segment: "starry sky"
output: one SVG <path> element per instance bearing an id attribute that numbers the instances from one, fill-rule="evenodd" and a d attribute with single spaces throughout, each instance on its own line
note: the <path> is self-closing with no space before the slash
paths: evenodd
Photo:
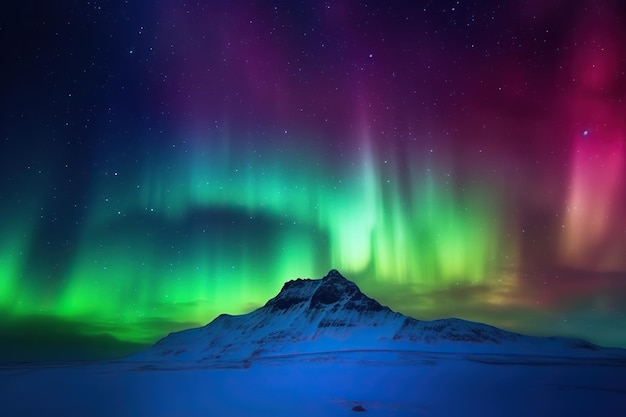
<path id="1" fill-rule="evenodd" d="M 288 279 L 320 276 L 335 267 L 370 295 L 395 310 L 422 319 L 460 317 L 535 335 L 577 336 L 602 345 L 626 347 L 626 73 L 626 6 L 618 0 L 353 1 L 155 1 L 116 1 L 10 2 L 0 17 L 2 55 L 0 101 L 0 327 L 3 359 L 105 358 L 137 350 L 173 331 L 205 324 L 221 313 L 241 314 L 263 305 Z"/>

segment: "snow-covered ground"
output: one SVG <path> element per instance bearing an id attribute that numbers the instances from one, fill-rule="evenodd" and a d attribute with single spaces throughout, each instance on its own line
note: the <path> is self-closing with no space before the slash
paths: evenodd
<path id="1" fill-rule="evenodd" d="M 566 358 L 537 356 L 383 351 L 352 351 L 260 358 L 247 362 L 222 363 L 220 369 L 196 362 L 113 362 L 84 365 L 61 364 L 42 366 L 15 365 L 0 367 L 0 416 L 68 417 L 73 416 L 152 416 L 156 417 L 227 416 L 350 416 L 364 409 L 364 415 L 379 416 L 564 416 L 626 416 L 626 359 Z"/>
<path id="2" fill-rule="evenodd" d="M 482 324 L 456 319 L 420 321 L 395 312 L 368 297 L 336 270 L 332 270 L 321 280 L 297 280 L 286 283 L 280 293 L 261 308 L 241 316 L 222 315 L 204 327 L 170 334 L 149 349 L 119 361 L 93 364 L 17 365 L 0 367 L 0 416 L 66 417 L 73 416 L 230 417 L 350 416 L 359 413 L 375 416 L 506 416 L 510 417 L 563 416 L 626 416 L 626 350 L 606 349 L 577 339 L 529 337 Z"/>

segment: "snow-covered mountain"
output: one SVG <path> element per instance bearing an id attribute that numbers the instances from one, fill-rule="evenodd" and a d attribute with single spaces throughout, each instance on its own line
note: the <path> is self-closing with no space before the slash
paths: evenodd
<path id="1" fill-rule="evenodd" d="M 252 360 L 262 357 L 307 353 L 358 350 L 389 350 L 523 354 L 579 356 L 610 354 L 613 349 L 606 349 L 578 339 L 532 337 L 506 331 L 488 325 L 457 319 L 422 321 L 395 312 L 363 294 L 356 284 L 346 279 L 336 270 L 331 270 L 323 279 L 298 279 L 287 282 L 277 296 L 271 299 L 262 307 L 247 314 L 236 316 L 222 314 L 204 327 L 172 333 L 158 342 L 148 350 L 132 356 L 130 360 L 203 361 L 214 363 Z"/>

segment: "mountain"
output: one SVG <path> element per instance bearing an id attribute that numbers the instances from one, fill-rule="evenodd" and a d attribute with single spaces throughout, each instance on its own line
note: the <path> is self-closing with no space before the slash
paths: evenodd
<path id="1" fill-rule="evenodd" d="M 222 314 L 204 327 L 172 333 L 147 350 L 128 358 L 132 360 L 167 361 L 199 361 L 213 363 L 229 363 L 235 361 L 248 361 L 263 357 L 322 352 L 362 350 L 385 350 L 525 354 L 569 356 L 607 355 L 612 351 L 579 339 L 532 337 L 506 331 L 489 325 L 451 318 L 431 321 L 421 321 L 395 312 L 363 294 L 356 284 L 346 279 L 336 270 L 331 270 L 323 279 L 297 279 L 285 283 L 280 293 L 260 308 L 247 314 L 236 316 Z"/>

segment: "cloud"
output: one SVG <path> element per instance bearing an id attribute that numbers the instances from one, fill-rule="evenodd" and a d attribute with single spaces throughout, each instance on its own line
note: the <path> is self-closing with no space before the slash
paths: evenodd
<path id="1" fill-rule="evenodd" d="M 626 281 L 623 273 L 593 273 L 585 271 L 557 270 L 550 273 L 551 281 L 546 276 L 529 278 L 525 275 L 525 280 L 498 281 L 473 285 L 454 285 L 432 289 L 427 286 L 387 283 L 383 286 L 362 285 L 363 292 L 403 314 L 422 320 L 430 320 L 453 317 L 485 323 L 511 331 L 538 336 L 557 336 L 581 338 L 605 346 L 626 346 L 626 333 L 615 331 L 626 318 Z"/>
<path id="2" fill-rule="evenodd" d="M 44 315 L 35 315 L 19 317 L 12 317 L 5 313 L 6 319 L 0 323 L 0 362 L 35 361 L 72 361 L 110 359 L 120 357 L 146 348 L 147 344 L 135 343 L 121 340 L 104 331 L 97 333 L 92 333 L 95 327 L 90 323 L 70 320 Z"/>

